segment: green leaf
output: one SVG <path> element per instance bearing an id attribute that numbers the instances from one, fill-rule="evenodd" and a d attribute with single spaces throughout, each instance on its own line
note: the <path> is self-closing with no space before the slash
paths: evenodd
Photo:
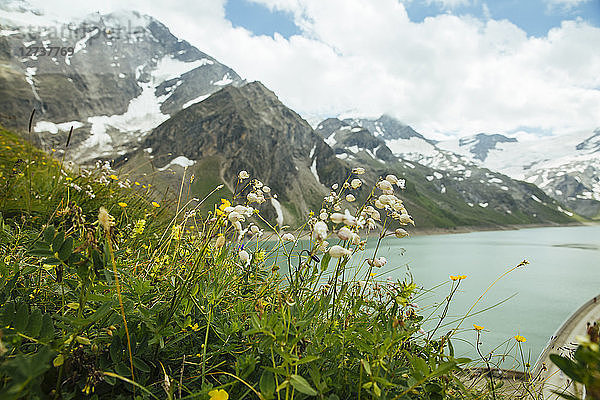
<path id="1" fill-rule="evenodd" d="M 104 264 L 103 259 L 100 253 L 95 249 L 93 249 L 92 252 L 92 256 L 93 264 L 95 268 L 100 268 L 104 267 Z"/>
<path id="2" fill-rule="evenodd" d="M 28 252 L 30 255 L 38 257 L 49 257 L 53 255 L 48 245 L 42 243 L 38 243 L 32 247 Z"/>
<path id="3" fill-rule="evenodd" d="M 455 368 L 456 364 L 454 361 L 449 361 L 443 363 L 439 365 L 435 371 L 433 372 L 431 376 L 434 377 L 440 376 L 445 374 Z"/>
<path id="4" fill-rule="evenodd" d="M 58 252 L 60 249 L 64 241 L 64 232 L 61 231 L 55 236 L 53 241 L 52 244 L 52 249 L 54 252 Z"/>
<path id="5" fill-rule="evenodd" d="M 265 397 L 269 397 L 273 395 L 275 391 L 276 387 L 274 376 L 272 372 L 265 370 L 264 369 L 259 382 L 260 393 Z"/>
<path id="6" fill-rule="evenodd" d="M 557 395 L 565 399 L 570 400 L 582 400 L 578 397 L 564 392 L 564 390 L 562 391 L 557 391 L 553 390 L 552 392 Z"/>
<path id="7" fill-rule="evenodd" d="M 135 369 L 136 369 L 143 372 L 150 372 L 150 369 L 149 365 L 143 360 L 139 358 L 135 357 L 133 358 L 133 362 Z"/>
<path id="8" fill-rule="evenodd" d="M 40 332 L 40 338 L 42 341 L 46 341 L 51 340 L 54 336 L 55 330 L 53 322 L 51 317 L 50 314 L 44 314 L 42 318 L 42 320 Z"/>
<path id="9" fill-rule="evenodd" d="M 15 304 L 11 302 L 4 304 L 0 313 L 0 322 L 1 322 L 3 326 L 10 325 L 12 325 L 15 318 L 16 311 L 15 306 Z"/>
<path id="10" fill-rule="evenodd" d="M 25 330 L 25 334 L 31 337 L 36 337 L 39 335 L 42 325 L 42 314 L 39 309 L 35 309 L 31 314 L 29 321 Z"/>
<path id="11" fill-rule="evenodd" d="M 71 237 L 67 237 L 62 244 L 58 253 L 59 258 L 63 261 L 67 261 L 70 256 L 71 256 L 73 248 L 73 238 Z"/>
<path id="12" fill-rule="evenodd" d="M 56 367 L 58 367 L 64 364 L 64 358 L 63 354 L 59 354 L 58 356 L 54 358 L 53 362 L 53 366 Z"/>
<path id="13" fill-rule="evenodd" d="M 115 364 L 121 361 L 123 357 L 123 346 L 122 346 L 120 338 L 115 334 L 113 337 L 111 344 L 109 347 L 109 352 L 111 359 Z"/>
<path id="14" fill-rule="evenodd" d="M 428 375 L 430 371 L 426 361 L 421 358 L 417 356 L 415 356 L 411 358 L 411 363 L 415 372 L 422 378 Z"/>
<path id="15" fill-rule="evenodd" d="M 471 362 L 473 361 L 469 358 L 464 357 L 455 359 L 454 358 L 454 362 L 457 364 L 466 364 Z"/>
<path id="16" fill-rule="evenodd" d="M 18 306 L 16 312 L 14 322 L 14 328 L 19 332 L 23 333 L 28 323 L 29 313 L 27 304 L 23 303 Z"/>
<path id="17" fill-rule="evenodd" d="M 306 380 L 306 379 L 299 375 L 291 375 L 290 380 L 290 382 L 294 388 L 295 389 L 304 394 L 311 396 L 315 396 L 318 394 L 310 385 Z"/>
<path id="18" fill-rule="evenodd" d="M 549 357 L 552 362 L 556 365 L 568 376 L 572 379 L 577 382 L 582 382 L 584 375 L 576 363 L 569 359 L 565 357 L 555 354 L 551 354 Z"/>
<path id="19" fill-rule="evenodd" d="M 329 253 L 325 253 L 322 258 L 321 263 L 321 271 L 323 272 L 327 270 L 329 263 L 331 259 L 331 255 Z"/>
<path id="20" fill-rule="evenodd" d="M 371 376 L 372 373 L 371 372 L 370 364 L 366 361 L 363 359 L 361 359 L 360 362 L 363 368 L 368 376 Z"/>
<path id="21" fill-rule="evenodd" d="M 55 230 L 54 226 L 50 225 L 44 230 L 43 235 L 44 242 L 48 243 L 48 244 L 52 243 L 55 234 Z"/>

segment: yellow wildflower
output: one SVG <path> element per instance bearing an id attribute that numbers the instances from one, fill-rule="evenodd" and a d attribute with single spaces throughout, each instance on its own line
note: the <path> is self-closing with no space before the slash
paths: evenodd
<path id="1" fill-rule="evenodd" d="M 140 219 L 135 222 L 134 230 L 135 234 L 140 235 L 142 234 L 145 228 L 146 220 L 142 219 Z"/>
<path id="2" fill-rule="evenodd" d="M 216 210 L 216 214 L 219 215 L 223 215 L 226 208 L 231 207 L 231 203 L 226 199 L 221 199 L 221 203 L 222 203 Z"/>
<path id="3" fill-rule="evenodd" d="M 116 175 L 112 174 L 108 176 L 110 177 L 109 178 L 114 180 L 118 180 L 118 177 Z"/>
<path id="4" fill-rule="evenodd" d="M 453 276 L 451 274 L 450 279 L 453 281 L 457 281 L 462 280 L 467 278 L 467 275 L 463 275 Z"/>
<path id="5" fill-rule="evenodd" d="M 127 203 L 123 202 L 118 202 L 120 203 L 116 203 L 121 207 L 123 208 L 127 207 Z"/>
<path id="6" fill-rule="evenodd" d="M 138 186 L 140 186 L 140 183 L 136 181 L 133 183 Z"/>
<path id="7" fill-rule="evenodd" d="M 210 400 L 226 400 L 230 399 L 228 394 L 225 390 L 221 389 L 217 390 L 213 390 L 208 393 L 209 397 L 210 395 Z"/>
<path id="8" fill-rule="evenodd" d="M 480 331 L 484 329 L 484 326 L 479 326 L 475 324 L 473 324 L 473 326 L 476 331 Z"/>
<path id="9" fill-rule="evenodd" d="M 255 253 L 254 258 L 256 262 L 259 262 L 264 260 L 266 255 L 266 253 L 265 251 L 261 249 L 261 250 Z"/>
<path id="10" fill-rule="evenodd" d="M 160 206 L 160 204 L 155 201 L 154 201 L 151 203 L 154 207 L 159 208 Z"/>
<path id="11" fill-rule="evenodd" d="M 513 337 L 515 338 L 517 342 L 526 342 L 527 339 L 524 337 L 520 335 L 517 335 Z"/>

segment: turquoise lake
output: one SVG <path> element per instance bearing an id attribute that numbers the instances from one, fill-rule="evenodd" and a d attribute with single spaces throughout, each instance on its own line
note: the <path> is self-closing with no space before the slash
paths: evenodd
<path id="1" fill-rule="evenodd" d="M 419 286 L 428 289 L 436 287 L 432 292 L 422 293 L 417 300 L 420 315 L 436 317 L 441 314 L 443 306 L 436 311 L 432 308 L 444 300 L 450 289 L 449 275 L 468 275 L 461 283 L 450 308 L 447 319 L 451 321 L 464 314 L 492 282 L 506 271 L 525 259 L 531 264 L 517 269 L 497 282 L 472 311 L 477 312 L 507 299 L 504 303 L 464 321 L 454 343 L 457 354 L 475 358 L 477 354 L 473 346 L 476 335 L 472 323 L 484 326 L 481 349 L 484 354 L 499 346 L 493 354 L 509 353 L 520 358 L 515 348 L 510 349 L 515 343 L 514 336 L 518 334 L 528 338 L 522 347 L 525 359 L 529 358 L 532 366 L 553 333 L 582 303 L 600 294 L 600 225 L 590 226 L 536 228 L 505 231 L 495 231 L 411 237 L 403 239 L 388 238 L 383 241 L 377 255 L 387 257 L 388 262 L 382 269 L 376 270 L 378 279 L 407 277 L 410 272 Z M 501 362 L 503 368 L 519 367 L 510 356 Z M 438 329 L 436 336 L 446 333 L 457 324 Z M 371 255 L 376 241 L 372 240 L 365 254 Z M 425 326 L 426 331 L 436 325 L 437 320 L 431 320 Z"/>

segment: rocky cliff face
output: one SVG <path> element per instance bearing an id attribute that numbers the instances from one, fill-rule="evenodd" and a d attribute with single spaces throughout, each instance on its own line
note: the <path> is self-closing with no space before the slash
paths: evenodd
<path id="1" fill-rule="evenodd" d="M 26 128 L 29 114 L 34 107 L 38 111 L 35 129 L 42 146 L 62 149 L 67 131 L 74 126 L 73 145 L 67 156 L 80 163 L 90 162 L 99 157 L 106 157 L 131 150 L 152 129 L 178 111 L 204 99 L 225 86 L 243 84 L 243 80 L 233 70 L 171 34 L 167 27 L 151 17 L 134 12 L 122 12 L 105 15 L 93 14 L 77 22 L 63 23 L 48 20 L 41 15 L 34 15 L 25 7 L 5 7 L 0 14 L 2 33 L 0 37 L 0 123 L 6 126 L 21 129 Z M 34 28 L 22 24 L 25 17 L 36 20 L 39 25 Z"/>
<path id="2" fill-rule="evenodd" d="M 273 193 L 277 195 L 277 202 L 267 204 L 272 220 L 280 210 L 286 223 L 296 224 L 311 210 L 319 209 L 328 186 L 344 180 L 349 171 L 347 166 L 335 157 L 333 150 L 315 133 L 307 122 L 280 102 L 274 94 L 257 81 L 240 87 L 229 86 L 214 94 L 204 101 L 184 109 L 156 128 L 143 140 L 142 149 L 124 157 L 122 162 L 126 169 L 131 167 L 130 159 L 137 165 L 143 159 L 152 163 L 165 177 L 169 177 L 169 170 L 175 173 L 171 179 L 177 181 L 182 175 L 184 164 L 197 179 L 209 179 L 204 170 L 205 160 L 213 160 L 212 172 L 217 171 L 220 182 L 224 183 L 231 192 L 235 191 L 238 172 L 244 169 L 270 187 Z"/>

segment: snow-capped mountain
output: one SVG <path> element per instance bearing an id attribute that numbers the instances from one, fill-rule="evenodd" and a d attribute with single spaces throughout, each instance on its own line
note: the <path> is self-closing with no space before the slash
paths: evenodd
<path id="1" fill-rule="evenodd" d="M 356 158 L 359 152 L 371 152 L 374 159 L 386 161 L 377 155 L 390 153 L 395 157 L 440 171 L 459 175 L 467 180 L 476 169 L 483 168 L 490 170 L 483 181 L 491 185 L 500 184 L 503 175 L 537 185 L 548 195 L 579 214 L 591 218 L 600 216 L 600 130 L 538 139 L 530 142 L 520 142 L 515 138 L 499 134 L 480 134 L 440 142 L 428 139 L 410 127 L 389 116 L 385 115 L 377 119 L 327 119 L 319 124 L 315 130 L 335 149 L 337 157 L 344 159 Z M 363 129 L 371 133 L 371 141 L 365 140 Z"/>
<path id="2" fill-rule="evenodd" d="M 245 83 L 236 72 L 186 42 L 173 36 L 165 26 L 153 18 L 133 11 L 124 11 L 103 15 L 96 13 L 76 21 L 55 21 L 28 6 L 25 0 L 6 2 L 0 10 L 0 124 L 22 130 L 26 128 L 29 114 L 34 107 L 40 112 L 36 117 L 34 128 L 44 148 L 56 147 L 59 151 L 64 147 L 66 133 L 72 126 L 75 130 L 67 156 L 83 164 L 99 157 L 111 158 L 117 153 L 123 154 L 140 142 L 147 133 L 178 111 L 204 99 L 227 85 L 240 85 Z"/>
<path id="3" fill-rule="evenodd" d="M 375 120 L 363 119 L 343 119 L 329 118 L 317 125 L 316 132 L 334 149 L 336 157 L 351 163 L 366 165 L 375 170 L 396 172 L 414 184 L 415 192 L 407 194 L 407 200 L 412 201 L 425 197 L 442 210 L 441 215 L 447 218 L 461 219 L 476 218 L 489 224 L 516 223 L 547 223 L 571 218 L 573 214 L 533 185 L 513 179 L 503 174 L 478 165 L 467 157 L 439 148 L 436 143 L 389 116 L 383 116 Z M 423 219 L 440 218 L 440 213 L 423 211 Z M 445 222 L 436 222 L 439 226 Z"/>
<path id="4" fill-rule="evenodd" d="M 379 151 L 380 148 L 372 149 L 361 147 L 347 146 L 353 134 L 358 133 L 365 130 L 382 145 L 385 153 L 389 152 L 395 157 L 405 161 L 414 162 L 433 169 L 461 173 L 470 174 L 469 169 L 478 166 L 468 158 L 453 152 L 445 150 L 437 146 L 436 141 L 428 139 L 410 127 L 387 115 L 383 115 L 377 119 L 357 119 L 349 118 L 342 120 L 332 118 L 321 122 L 315 130 L 338 152 L 338 157 L 343 159 L 351 156 L 359 150 Z M 376 157 L 383 161 L 382 157 Z"/>
<path id="5" fill-rule="evenodd" d="M 550 196 L 562 202 L 580 214 L 589 217 L 594 217 L 600 214 L 600 128 L 592 132 L 582 132 L 521 142 L 516 139 L 497 134 L 493 135 L 482 134 L 438 143 L 439 147 L 462 155 L 478 165 L 497 171 L 517 179 L 536 184 Z"/>

